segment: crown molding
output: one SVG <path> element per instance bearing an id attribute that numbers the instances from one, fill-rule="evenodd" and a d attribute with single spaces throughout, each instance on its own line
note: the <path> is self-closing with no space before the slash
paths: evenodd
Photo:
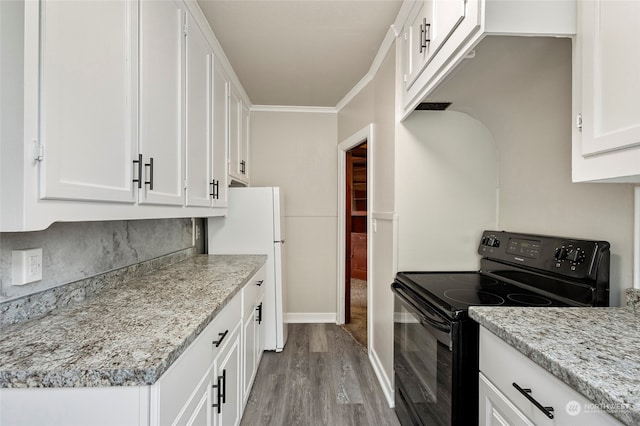
<path id="1" fill-rule="evenodd" d="M 338 110 L 334 107 L 327 107 L 305 106 L 289 106 L 267 105 L 252 105 L 250 109 L 251 112 L 281 112 L 304 113 L 324 113 L 337 114 Z"/>

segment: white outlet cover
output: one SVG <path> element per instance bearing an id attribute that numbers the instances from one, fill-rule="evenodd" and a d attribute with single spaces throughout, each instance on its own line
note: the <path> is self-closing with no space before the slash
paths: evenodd
<path id="1" fill-rule="evenodd" d="M 42 280 L 42 248 L 33 249 L 13 250 L 12 253 L 12 285 L 22 285 Z"/>

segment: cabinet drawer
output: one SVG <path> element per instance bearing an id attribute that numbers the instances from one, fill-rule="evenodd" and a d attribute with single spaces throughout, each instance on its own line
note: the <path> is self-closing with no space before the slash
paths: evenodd
<path id="1" fill-rule="evenodd" d="M 266 285 L 266 267 L 262 266 L 256 273 L 247 283 L 243 289 L 243 311 L 242 317 L 246 319 L 254 310 L 256 302 L 261 295 L 264 294 L 264 289 Z"/>
<path id="2" fill-rule="evenodd" d="M 618 421 L 606 412 L 600 410 L 584 396 L 570 387 L 483 327 L 481 327 L 480 336 L 480 370 L 499 391 L 533 423 L 540 426 L 557 425 L 574 425 L 578 424 L 582 426 L 621 425 Z M 553 419 L 550 419 L 513 386 L 513 382 L 525 389 L 531 389 L 529 395 L 545 407 L 553 407 Z"/>
<path id="3" fill-rule="evenodd" d="M 155 424 L 162 425 L 169 425 L 180 414 L 183 407 L 188 403 L 195 389 L 201 382 L 204 372 L 211 366 L 216 355 L 227 345 L 234 330 L 240 322 L 241 297 L 238 293 L 205 329 L 179 358 L 175 362 L 152 388 L 151 399 L 152 403 L 151 412 L 156 415 L 158 420 Z M 213 343 L 221 340 L 220 345 L 217 346 Z"/>

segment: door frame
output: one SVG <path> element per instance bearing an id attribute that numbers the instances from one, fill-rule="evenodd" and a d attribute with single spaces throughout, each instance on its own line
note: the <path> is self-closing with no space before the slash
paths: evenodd
<path id="1" fill-rule="evenodd" d="M 336 324 L 344 324 L 345 316 L 345 279 L 346 267 L 345 263 L 347 248 L 345 243 L 346 238 L 346 153 L 351 149 L 367 141 L 367 262 L 367 283 L 373 282 L 371 262 L 372 256 L 372 245 L 373 237 L 372 230 L 373 184 L 374 123 L 371 123 L 349 137 L 338 145 L 338 200 L 337 272 L 337 301 Z M 371 338 L 370 334 L 371 328 L 371 285 L 367 285 L 367 322 L 368 346 L 370 346 Z"/>

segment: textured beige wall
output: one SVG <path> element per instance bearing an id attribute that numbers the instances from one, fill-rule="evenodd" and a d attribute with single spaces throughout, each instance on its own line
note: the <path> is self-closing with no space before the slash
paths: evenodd
<path id="1" fill-rule="evenodd" d="M 623 289 L 632 286 L 633 189 L 630 184 L 571 183 L 571 174 L 571 41 L 567 39 L 494 37 L 488 39 L 476 49 L 476 57 L 465 64 L 441 92 L 440 97 L 454 102 L 451 108 L 465 111 L 482 121 L 491 131 L 496 141 L 499 154 L 498 170 L 500 185 L 499 208 L 499 228 L 508 230 L 592 239 L 603 239 L 611 242 L 611 305 L 623 304 Z M 492 69 L 491 73 L 478 71 Z"/>
<path id="2" fill-rule="evenodd" d="M 337 118 L 335 113 L 277 112 L 251 112 L 251 186 L 278 186 L 282 188 L 285 204 L 286 261 L 288 313 L 299 314 L 310 314 L 315 313 L 336 315 L 336 287 L 337 183 Z"/>

